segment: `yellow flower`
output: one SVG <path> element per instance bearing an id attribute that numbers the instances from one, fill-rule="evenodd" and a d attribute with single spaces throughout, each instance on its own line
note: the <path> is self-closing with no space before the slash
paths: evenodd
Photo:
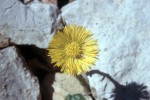
<path id="1" fill-rule="evenodd" d="M 84 72 L 87 72 L 95 62 L 97 60 L 98 48 L 97 41 L 93 39 L 92 35 L 90 31 L 81 26 L 78 26 L 73 25 L 69 26 L 65 26 L 62 31 L 58 31 L 54 36 L 52 40 L 49 45 L 48 50 L 48 56 L 50 56 L 53 64 L 54 62 L 56 67 L 57 66 L 60 67 L 62 72 L 73 75 L 77 74 L 78 75 Z"/>

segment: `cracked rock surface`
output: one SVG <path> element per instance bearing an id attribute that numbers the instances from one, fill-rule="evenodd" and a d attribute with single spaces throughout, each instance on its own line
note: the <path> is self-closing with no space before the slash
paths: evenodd
<path id="1" fill-rule="evenodd" d="M 80 25 L 84 26 L 92 31 L 93 35 L 98 41 L 100 52 L 98 56 L 98 60 L 93 68 L 104 72 L 109 74 L 116 80 L 120 83 L 124 85 L 128 82 L 128 83 L 134 81 L 138 83 L 143 83 L 148 86 L 150 92 L 150 76 L 149 72 L 150 68 L 150 57 L 147 56 L 150 54 L 150 19 L 149 21 L 150 15 L 150 0 L 75 0 L 75 1 L 63 7 L 61 15 L 68 25 L 73 24 Z M 59 16 L 58 18 L 59 13 L 57 8 L 55 5 L 42 3 L 37 0 L 26 4 L 26 5 L 18 0 L 0 0 L 0 67 L 0 100 L 40 100 L 39 95 L 39 84 L 36 77 L 32 76 L 25 63 L 22 57 L 14 46 L 9 47 L 10 43 L 22 45 L 35 45 L 38 49 L 43 48 L 47 48 L 48 44 L 56 29 L 60 24 L 58 22 Z M 47 74 L 44 67 L 49 67 L 42 64 L 43 69 L 40 66 L 38 70 L 45 70 L 41 80 L 45 80 L 40 83 L 41 87 L 40 88 L 42 92 L 43 96 L 46 95 L 44 100 L 54 97 L 57 100 L 64 99 L 65 95 L 72 92 L 76 90 L 68 90 L 68 86 L 72 87 L 71 89 L 75 88 L 71 84 L 77 85 L 76 82 L 71 83 L 68 76 L 65 76 L 57 73 L 53 74 L 51 73 Z M 92 77 L 84 76 L 88 79 L 90 87 L 94 96 L 96 100 L 102 100 L 102 98 L 109 98 L 111 94 L 111 91 L 114 87 L 109 80 L 105 79 L 101 81 L 102 77 L 98 75 L 93 75 Z M 48 94 L 50 89 L 54 90 L 53 96 Z M 36 56 L 35 59 L 32 59 L 32 64 L 34 61 L 39 62 Z M 52 85 L 50 82 L 52 77 L 54 81 Z M 27 48 L 25 46 L 24 50 L 28 52 Z M 37 51 L 42 54 L 41 50 Z M 37 72 L 40 76 L 42 74 Z M 76 92 L 83 92 L 83 90 Z M 44 2 L 49 0 L 43 0 Z M 59 99 L 56 97 L 60 97 Z"/>
<path id="2" fill-rule="evenodd" d="M 0 51 L 0 100 L 40 100 L 40 97 L 39 86 L 37 78 L 31 75 L 29 71 L 26 67 L 27 67 L 26 63 L 25 63 L 23 58 L 19 55 L 17 49 L 13 46 L 4 49 Z"/>
<path id="3" fill-rule="evenodd" d="M 10 38 L 11 42 L 13 42 L 17 44 L 32 44 L 37 46 L 41 48 L 47 48 L 49 42 L 53 32 L 55 31 L 56 27 L 57 18 L 58 14 L 58 10 L 56 6 L 52 5 L 44 4 L 41 3 L 36 0 L 35 1 L 30 3 L 27 5 L 24 4 L 18 0 L 0 0 L 0 21 L 1 19 L 0 26 L 0 34 L 4 35 L 9 38 Z"/>
<path id="4" fill-rule="evenodd" d="M 80 84 L 81 80 L 78 80 L 77 78 L 66 75 L 59 73 L 55 72 L 60 70 L 53 70 L 53 66 L 50 62 L 50 58 L 47 55 L 47 51 L 46 49 L 51 38 L 57 27 L 61 26 L 61 23 L 59 21 L 60 16 L 58 17 L 59 12 L 56 5 L 49 4 L 45 4 L 36 0 L 1 0 L 0 7 L 0 100 L 64 100 L 68 94 L 79 94 L 79 93 L 83 94 L 86 100 L 91 100 L 91 98 L 87 93 L 91 91 L 84 86 L 86 84 Z M 49 0 L 42 0 L 43 2 Z"/>
<path id="5" fill-rule="evenodd" d="M 134 81 L 138 83 L 143 83 L 148 86 L 149 91 L 150 89 L 150 76 L 149 72 L 150 68 L 150 56 L 149 58 L 150 50 L 150 22 L 149 17 L 150 19 L 150 1 L 148 0 L 91 0 L 77 0 L 62 8 L 62 17 L 66 20 L 67 24 L 73 24 L 80 25 L 84 26 L 89 29 L 93 32 L 94 36 L 98 41 L 100 52 L 96 64 L 93 68 L 110 74 L 114 78 L 120 83 L 125 85 L 127 81 L 128 83 Z M 102 77 L 98 75 L 93 75 L 92 77 L 88 77 L 91 89 L 95 91 L 98 100 L 104 97 L 109 98 L 111 94 L 111 91 L 114 87 L 112 83 L 108 80 L 101 81 Z"/>

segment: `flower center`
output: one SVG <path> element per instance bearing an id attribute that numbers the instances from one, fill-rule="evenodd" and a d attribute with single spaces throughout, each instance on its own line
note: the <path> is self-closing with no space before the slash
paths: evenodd
<path id="1" fill-rule="evenodd" d="M 80 54 L 81 50 L 81 49 L 78 43 L 74 42 L 72 43 L 71 43 L 65 46 L 65 50 L 67 55 L 71 57 L 76 57 Z"/>

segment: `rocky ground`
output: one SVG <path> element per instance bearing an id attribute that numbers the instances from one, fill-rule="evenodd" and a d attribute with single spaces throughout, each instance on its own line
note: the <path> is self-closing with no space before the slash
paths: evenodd
<path id="1" fill-rule="evenodd" d="M 0 91 L 0 100 L 64 100 L 68 94 L 81 94 L 88 100 L 92 100 L 89 95 L 90 91 L 89 87 L 81 76 L 75 77 L 59 73 L 59 69 L 54 69 L 50 61 L 49 57 L 47 57 L 47 51 L 46 49 L 51 38 L 55 32 L 55 30 L 61 28 L 61 24 L 59 16 L 60 11 L 57 6 L 55 1 L 53 5 L 51 1 L 33 1 L 27 0 L 23 1 L 13 0 L 6 0 L 1 2 L 0 20 L 1 18 L 0 27 Z"/>
<path id="2" fill-rule="evenodd" d="M 92 31 L 93 35 L 98 41 L 100 52 L 98 56 L 98 60 L 95 65 L 92 69 L 102 71 L 108 73 L 116 80 L 120 83 L 125 85 L 127 83 L 134 81 L 138 83 L 143 83 L 148 86 L 148 90 L 150 91 L 150 76 L 149 72 L 150 68 L 150 56 L 149 58 L 150 50 L 149 46 L 150 44 L 150 19 L 149 21 L 150 15 L 150 0 L 74 0 L 66 1 L 66 3 L 71 2 L 64 6 L 60 1 L 52 0 L 0 0 L 0 69 L 0 100 L 63 100 L 69 94 L 81 94 L 88 100 L 102 100 L 105 98 L 109 100 L 111 95 L 111 90 L 115 87 L 105 78 L 102 82 L 101 80 L 103 77 L 99 75 L 95 74 L 91 76 L 84 75 L 76 77 L 74 77 L 60 73 L 59 74 L 59 69 L 53 67 L 47 54 L 46 48 L 47 48 L 49 42 L 55 33 L 56 30 L 62 27 L 61 17 L 66 21 L 67 25 L 75 24 L 84 26 Z"/>

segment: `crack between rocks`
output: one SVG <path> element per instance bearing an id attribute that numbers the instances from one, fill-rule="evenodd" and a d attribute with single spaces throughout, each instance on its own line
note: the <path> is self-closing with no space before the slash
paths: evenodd
<path id="1" fill-rule="evenodd" d="M 17 2 L 16 0 L 13 4 L 6 8 L 5 8 L 3 13 L 2 16 L 3 17 L 7 11 L 13 7 Z"/>
<path id="2" fill-rule="evenodd" d="M 28 9 L 27 8 L 29 7 L 26 7 L 25 10 L 25 16 L 24 14 L 25 18 L 25 23 L 27 20 Z"/>
<path id="3" fill-rule="evenodd" d="M 31 9 L 29 10 L 32 12 L 33 16 L 32 17 L 34 26 L 33 24 L 33 27 L 35 27 L 35 14 L 33 10 Z"/>
<path id="4" fill-rule="evenodd" d="M 35 20 L 34 16 L 35 18 L 35 14 L 31 9 L 31 11 L 33 15 L 32 20 L 33 18 L 33 23 L 34 25 L 33 26 L 35 27 Z"/>
<path id="5" fill-rule="evenodd" d="M 34 15 L 35 17 L 34 11 L 33 13 L 33 18 L 34 28 L 35 26 L 35 20 Z"/>

